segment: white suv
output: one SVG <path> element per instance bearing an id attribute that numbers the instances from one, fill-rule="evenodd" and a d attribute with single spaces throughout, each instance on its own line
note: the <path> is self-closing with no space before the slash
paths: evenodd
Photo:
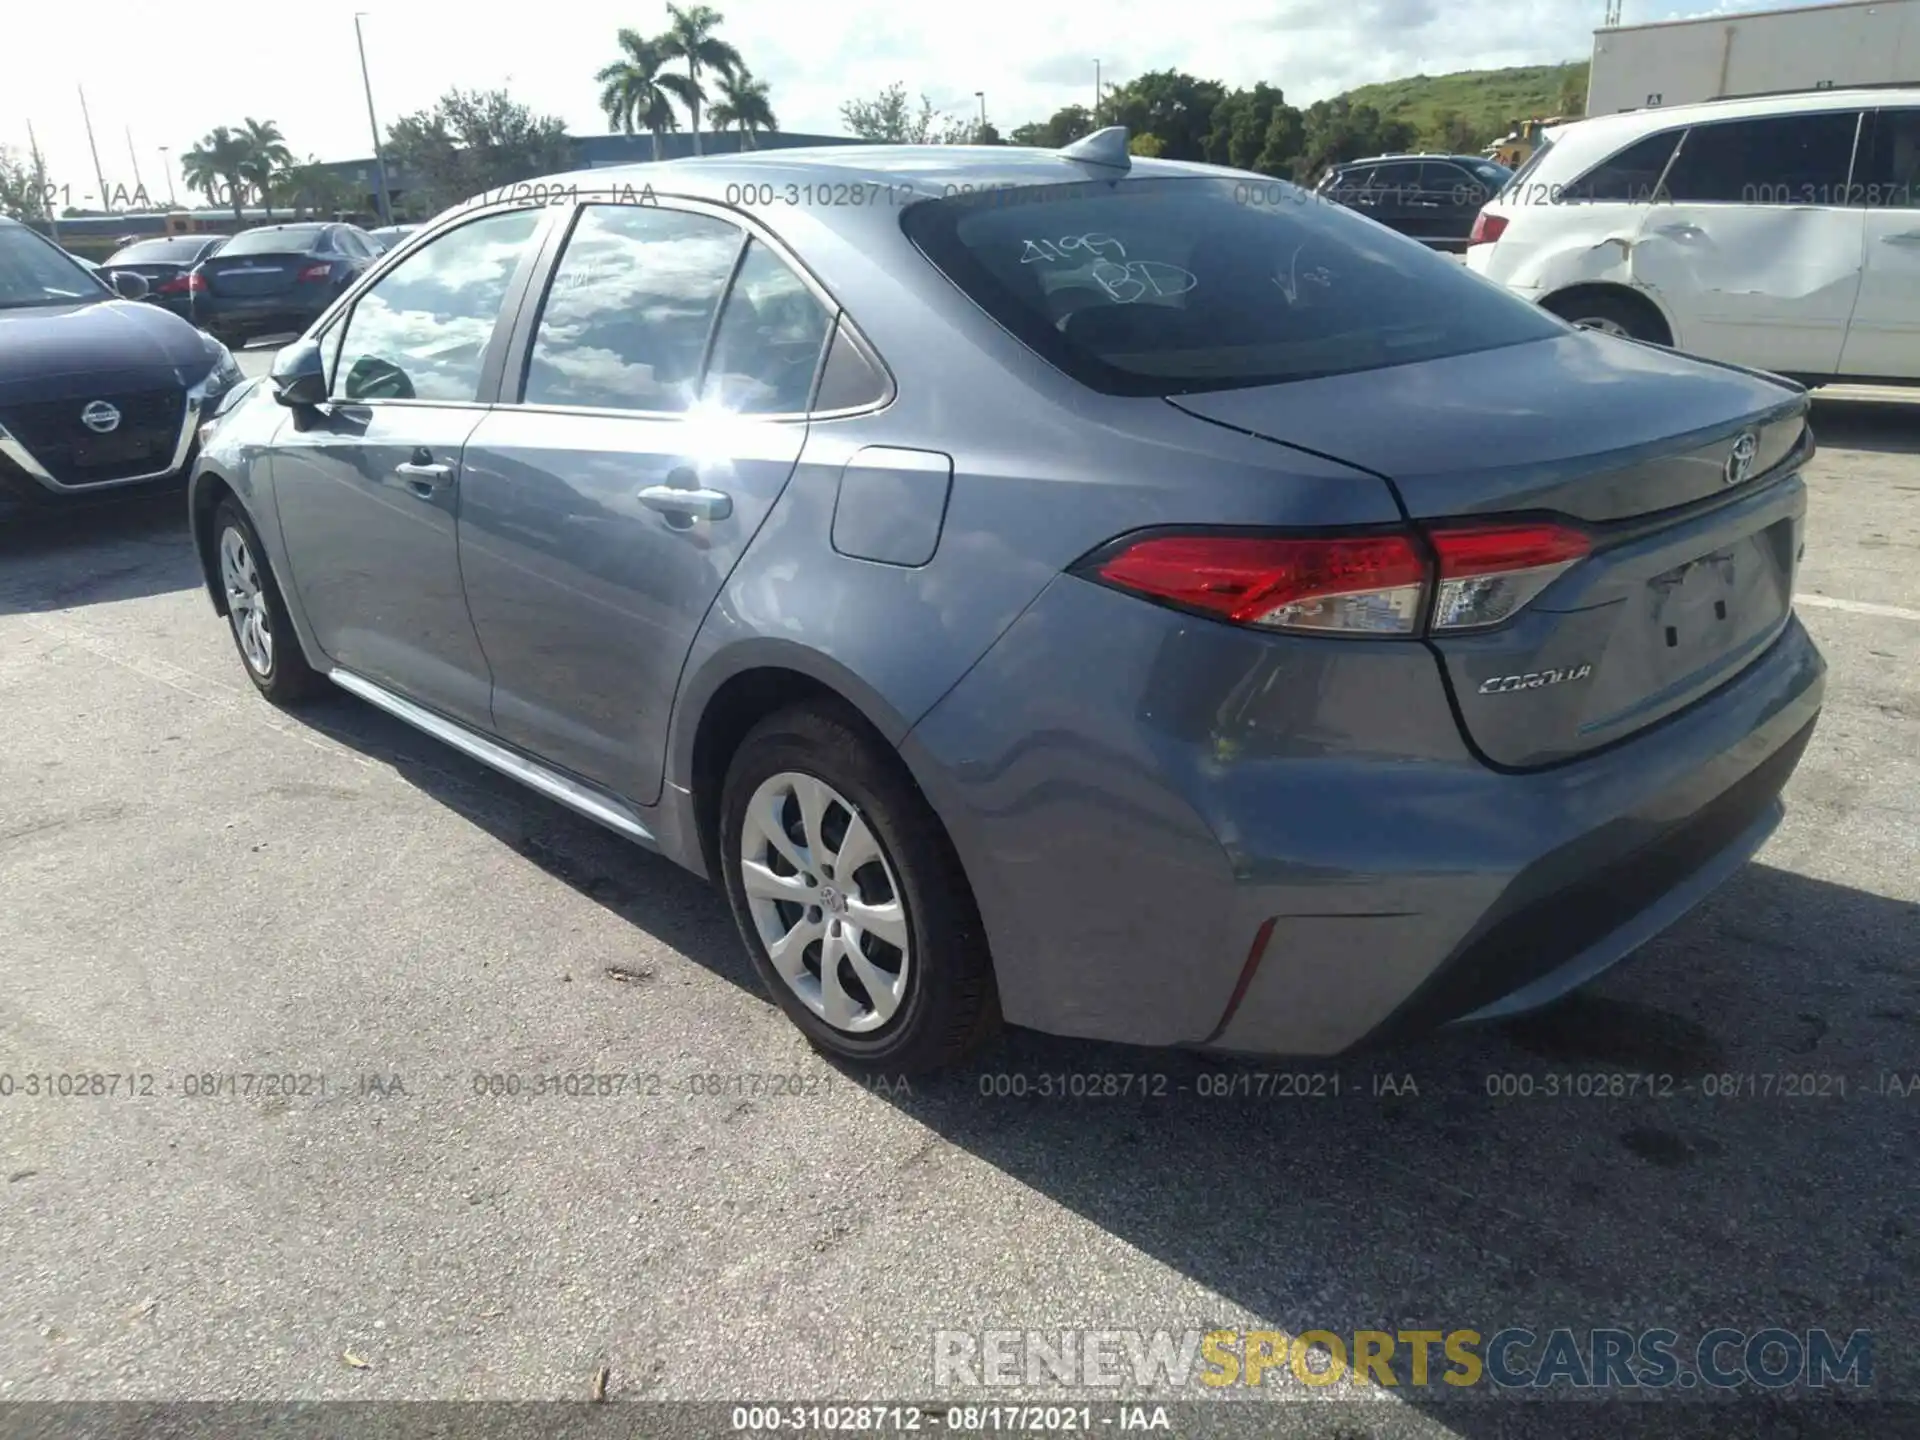
<path id="1" fill-rule="evenodd" d="M 1839 380 L 1920 381 L 1920 89 L 1823 91 L 1629 112 L 1570 123 L 1548 131 L 1540 149 L 1478 217 L 1466 254 L 1469 267 L 1569 320 L 1819 384 Z"/>

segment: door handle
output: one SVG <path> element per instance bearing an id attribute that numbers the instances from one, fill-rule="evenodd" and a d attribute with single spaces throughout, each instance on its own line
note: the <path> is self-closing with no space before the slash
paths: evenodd
<path id="1" fill-rule="evenodd" d="M 454 468 L 451 464 L 419 460 L 398 463 L 394 468 L 396 474 L 403 478 L 417 495 L 428 497 L 449 485 L 453 480 Z"/>
<path id="2" fill-rule="evenodd" d="M 1677 223 L 1670 225 L 1656 227 L 1654 233 L 1664 236 L 1676 238 L 1694 238 L 1704 233 L 1700 227 L 1687 223 Z"/>
<path id="3" fill-rule="evenodd" d="M 638 500 L 647 507 L 663 514 L 710 521 L 725 519 L 732 513 L 731 499 L 726 493 L 704 488 L 683 488 L 671 485 L 653 485 L 641 489 L 637 495 Z"/>

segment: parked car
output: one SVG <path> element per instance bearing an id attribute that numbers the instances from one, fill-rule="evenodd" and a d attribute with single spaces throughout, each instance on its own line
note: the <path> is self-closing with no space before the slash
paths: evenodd
<path id="1" fill-rule="evenodd" d="M 136 302 L 145 295 L 145 280 L 136 273 L 119 272 L 111 287 L 102 275 L 23 224 L 0 218 L 0 487 L 18 497 L 54 502 L 180 483 L 193 457 L 199 421 L 241 376 L 228 350 L 173 314 Z"/>
<path id="2" fill-rule="evenodd" d="M 1822 703 L 1824 663 L 1792 610 L 1812 445 L 1806 392 L 1779 379 L 1576 328 L 1306 190 L 1270 206 L 1244 203 L 1251 177 L 1129 154 L 1117 127 L 1058 152 L 895 147 L 773 151 L 578 173 L 532 189 L 554 205 L 483 201 L 444 216 L 399 259 L 345 294 L 213 431 L 189 500 L 206 585 L 255 688 L 282 704 L 336 685 L 723 886 L 763 982 L 814 1045 L 848 1063 L 904 1072 L 955 1060 L 998 1021 L 1140 1044 L 1309 1055 L 1544 1004 L 1617 962 L 1727 879 L 1766 838 Z M 728 201 L 762 193 L 883 197 L 770 210 Z"/>
<path id="3" fill-rule="evenodd" d="M 1920 88 L 1826 91 L 1636 111 L 1556 127 L 1507 189 L 1483 210 L 1466 257 L 1471 269 L 1582 325 L 1788 375 L 1805 382 L 1920 380 Z"/>
<path id="4" fill-rule="evenodd" d="M 421 228 L 418 224 L 401 224 L 376 228 L 366 233 L 382 254 L 390 250 Z"/>
<path id="5" fill-rule="evenodd" d="M 1449 155 L 1389 155 L 1348 162 L 1330 169 L 1316 187 L 1322 196 L 1365 214 L 1392 229 L 1438 249 L 1453 252 L 1464 251 L 1479 209 L 1512 179 L 1513 171 L 1485 156 Z"/>
<path id="6" fill-rule="evenodd" d="M 218 253 L 196 265 L 189 289 L 190 315 L 195 323 L 231 345 L 268 335 L 301 333 L 377 259 L 379 249 L 359 227 L 339 223 L 291 223 L 252 228 L 231 238 Z"/>
<path id="7" fill-rule="evenodd" d="M 114 271 L 130 271 L 140 274 L 148 283 L 148 299 L 186 318 L 191 318 L 190 302 L 194 268 L 200 262 L 219 252 L 229 238 L 222 235 L 182 235 L 141 239 L 116 251 L 105 263 L 105 268 Z"/>

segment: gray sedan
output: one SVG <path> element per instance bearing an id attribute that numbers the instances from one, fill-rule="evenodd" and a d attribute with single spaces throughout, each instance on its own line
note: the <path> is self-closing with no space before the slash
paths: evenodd
<path id="1" fill-rule="evenodd" d="M 1113 130 L 1061 151 L 919 147 L 776 151 L 568 175 L 452 211 L 350 290 L 210 425 L 189 500 L 207 584 L 254 686 L 278 704 L 338 686 L 723 886 L 767 989 L 816 1046 L 850 1064 L 898 1072 L 950 1064 L 1001 1022 L 1140 1044 L 1310 1055 L 1546 1004 L 1630 953 L 1739 868 L 1769 834 L 1822 702 L 1824 664 L 1791 609 L 1812 443 L 1804 391 L 1765 375 L 1571 327 L 1397 234 L 1262 176 L 1132 157 Z"/>

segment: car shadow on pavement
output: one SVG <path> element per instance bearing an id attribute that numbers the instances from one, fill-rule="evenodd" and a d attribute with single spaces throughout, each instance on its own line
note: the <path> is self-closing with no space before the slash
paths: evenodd
<path id="1" fill-rule="evenodd" d="M 1448 1031 L 1416 1043 L 1335 1061 L 1238 1061 L 1008 1031 L 956 1073 L 869 1089 L 950 1142 L 1221 1297 L 1224 1315 L 1088 1315 L 1089 1325 L 1179 1331 L 1217 1325 L 1331 1331 L 1575 1330 L 1672 1328 L 1682 1357 L 1714 1327 L 1874 1332 L 1873 1399 L 1920 1394 L 1911 1294 L 1920 1282 L 1920 1225 L 1910 1205 L 1920 1098 L 1887 1093 L 1885 1076 L 1920 1076 L 1920 906 L 1756 863 L 1594 989 L 1526 1020 Z M 722 978 L 761 994 L 719 893 L 706 884 L 344 696 L 302 711 L 314 728 L 377 758 L 562 881 Z M 1438 1349 L 1428 1388 L 1398 1393 L 1454 1433 L 1477 1440 L 1515 1433 L 1515 1409 L 1442 1385 Z M 1807 1422 L 1742 1413 L 1733 1434 L 1849 1434 L 1824 1405 Z M 1557 1434 L 1623 1434 L 1619 1411 L 1555 1406 Z M 1344 1433 L 1372 1436 L 1389 1412 L 1343 1409 Z M 967 1327 L 1029 1329 L 1019 1312 L 955 1318 Z"/>
<path id="2" fill-rule="evenodd" d="M 1815 392 L 1811 423 L 1818 444 L 1823 448 L 1866 451 L 1890 454 L 1920 454 L 1920 405 L 1898 400 L 1868 400 L 1838 397 L 1826 398 Z M 1920 400 L 1920 387 L 1912 393 Z"/>
<path id="3" fill-rule="evenodd" d="M 178 493 L 164 493 L 128 500 L 45 507 L 0 499 L 0 615 L 47 612 L 111 601 L 134 599 L 193 588 L 203 583 L 186 522 L 184 497 Z"/>

